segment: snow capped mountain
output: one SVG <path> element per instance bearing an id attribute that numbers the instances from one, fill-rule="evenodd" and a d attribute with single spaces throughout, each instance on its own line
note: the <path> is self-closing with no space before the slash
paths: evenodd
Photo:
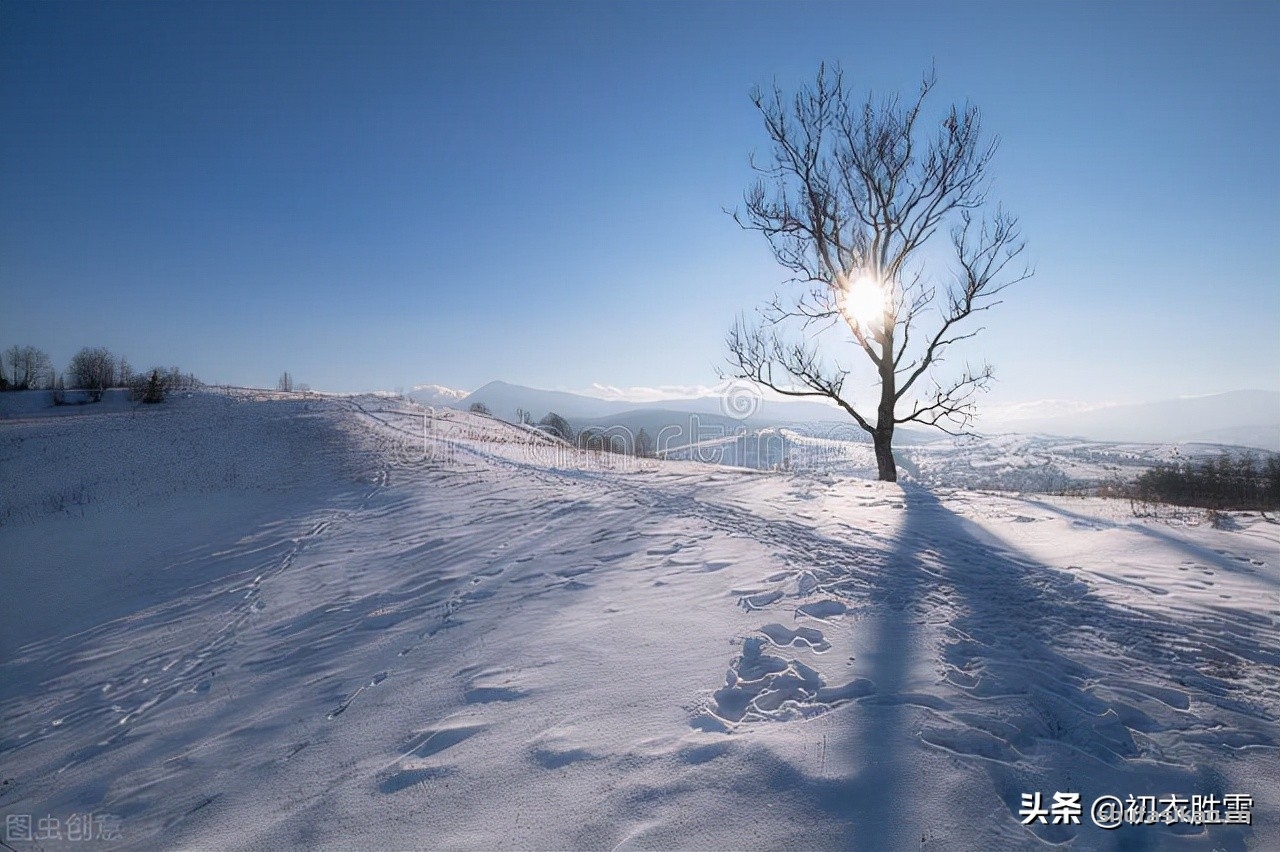
<path id="1" fill-rule="evenodd" d="M 548 413 L 553 412 L 570 419 L 595 417 L 623 411 L 637 407 L 632 404 L 621 401 L 611 401 L 567 392 L 536 389 L 499 381 L 491 381 L 459 401 L 457 407 L 465 409 L 476 403 L 484 404 L 494 416 L 508 420 L 515 420 L 517 409 L 527 410 L 536 421 Z"/>
<path id="2" fill-rule="evenodd" d="M 432 407 L 454 407 L 468 395 L 467 391 L 457 390 L 434 384 L 421 384 L 415 386 L 406 396 L 421 405 Z"/>

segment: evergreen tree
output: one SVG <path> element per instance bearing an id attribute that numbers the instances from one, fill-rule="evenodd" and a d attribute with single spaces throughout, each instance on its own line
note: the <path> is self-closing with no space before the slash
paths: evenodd
<path id="1" fill-rule="evenodd" d="M 645 430 L 641 428 L 635 439 L 634 454 L 638 457 L 648 458 L 654 456 L 654 444 L 652 439 Z"/>
<path id="2" fill-rule="evenodd" d="M 566 419 L 554 412 L 549 412 L 538 424 L 541 429 L 567 442 L 572 443 L 574 438 L 574 431 Z"/>
<path id="3" fill-rule="evenodd" d="M 164 398 L 164 383 L 158 370 L 153 369 L 148 380 L 145 394 L 142 399 L 142 403 L 153 404 L 163 402 Z"/>

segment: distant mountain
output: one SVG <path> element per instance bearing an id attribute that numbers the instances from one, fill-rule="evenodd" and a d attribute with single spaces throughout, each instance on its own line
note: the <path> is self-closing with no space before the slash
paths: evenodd
<path id="1" fill-rule="evenodd" d="M 456 390 L 433 384 L 414 385 L 414 389 L 405 395 L 420 405 L 438 407 L 457 407 L 458 403 L 468 395 L 467 391 Z"/>
<path id="2" fill-rule="evenodd" d="M 514 420 L 517 408 L 527 410 L 536 420 L 553 411 L 572 421 L 596 418 L 607 418 L 631 412 L 658 411 L 726 417 L 755 425 L 820 421 L 842 421 L 847 419 L 843 412 L 833 406 L 814 402 L 767 399 L 759 397 L 745 386 L 734 386 L 727 399 L 717 395 L 686 399 L 669 399 L 646 404 L 619 400 L 606 400 L 574 393 L 536 389 L 494 380 L 458 402 L 454 407 L 466 408 L 476 402 L 483 403 L 494 415 L 504 419 Z M 731 417 L 735 410 L 748 416 L 740 418 Z"/>
<path id="3" fill-rule="evenodd" d="M 511 421 L 515 421 L 517 408 L 525 410 L 537 421 L 552 411 L 570 420 L 586 417 L 598 417 L 636 407 L 630 403 L 604 400 L 577 394 L 531 388 L 493 380 L 464 398 L 454 407 L 467 408 L 476 403 L 484 404 L 494 416 Z"/>
<path id="4" fill-rule="evenodd" d="M 1137 404 L 1111 406 L 1046 418 L 1022 419 L 991 429 L 1007 432 L 1078 437 L 1097 440 L 1155 443 L 1217 443 L 1280 451 L 1280 391 L 1242 390 L 1204 396 Z"/>

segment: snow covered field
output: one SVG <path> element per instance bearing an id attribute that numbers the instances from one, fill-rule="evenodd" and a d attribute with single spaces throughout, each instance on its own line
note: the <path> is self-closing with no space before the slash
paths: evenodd
<path id="1" fill-rule="evenodd" d="M 424 413 L 394 400 L 225 392 L 135 409 L 0 422 L 0 810 L 9 828 L 60 829 L 62 840 L 8 840 L 13 848 L 86 846 L 67 837 L 72 818 L 109 815 L 118 848 L 1029 848 L 1065 841 L 1079 848 L 1280 848 L 1280 525 L 1256 515 L 1233 515 L 1221 529 L 1186 518 L 1133 519 L 1127 505 L 1098 499 L 1001 496 L 873 482 L 835 473 L 764 474 L 694 463 L 583 455 L 536 433 L 463 412 Z M 1089 810 L 1096 798 L 1224 796 L 1252 795 L 1251 824 L 1094 826 Z M 1023 823 L 1024 796 L 1078 792 L 1084 808 L 1080 824 Z"/>

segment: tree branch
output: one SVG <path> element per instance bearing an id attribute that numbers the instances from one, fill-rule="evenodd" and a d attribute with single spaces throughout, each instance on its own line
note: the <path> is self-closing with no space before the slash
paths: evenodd
<path id="1" fill-rule="evenodd" d="M 786 396 L 801 397 L 823 397 L 833 401 L 848 414 L 867 432 L 874 432 L 874 427 L 840 394 L 848 373 L 838 368 L 828 369 L 819 360 L 815 352 L 802 344 L 787 344 L 774 332 L 766 332 L 758 327 L 749 327 L 740 317 L 725 339 L 734 369 L 734 378 L 750 380 Z M 775 378 L 774 367 L 781 369 L 792 381 L 781 381 Z"/>

